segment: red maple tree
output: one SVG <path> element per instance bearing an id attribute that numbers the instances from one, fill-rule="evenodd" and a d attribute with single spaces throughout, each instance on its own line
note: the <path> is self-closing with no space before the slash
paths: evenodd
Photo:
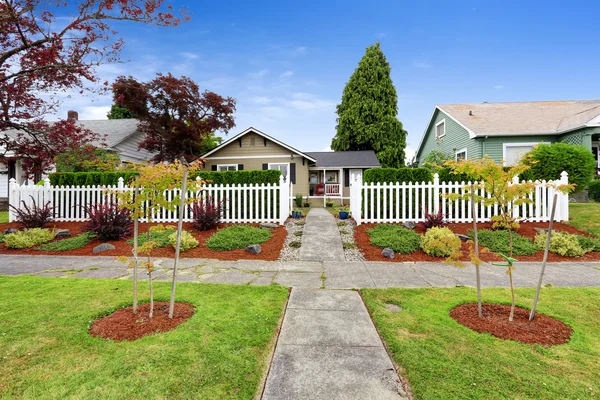
<path id="1" fill-rule="evenodd" d="M 226 132 L 235 126 L 233 114 L 236 106 L 236 99 L 229 97 L 223 97 L 211 91 L 201 92 L 198 85 L 191 79 L 187 77 L 176 78 L 170 74 L 164 75 L 159 73 L 156 78 L 147 83 L 139 82 L 131 77 L 120 76 L 113 85 L 114 99 L 115 103 L 131 111 L 140 122 L 138 129 L 145 134 L 145 139 L 140 143 L 140 147 L 156 154 L 153 161 L 173 161 L 184 157 L 190 161 L 202 156 L 203 140 L 216 131 Z"/>
<path id="2" fill-rule="evenodd" d="M 72 121 L 49 123 L 43 120 L 44 115 L 56 112 L 65 93 L 79 93 L 105 90 L 109 83 L 101 82 L 95 68 L 104 63 L 119 62 L 124 42 L 110 24 L 119 21 L 132 21 L 162 26 L 175 26 L 188 17 L 184 9 L 179 11 L 179 16 L 175 16 L 172 6 L 164 4 L 164 0 L 81 0 L 77 1 L 59 0 L 1 0 L 0 5 L 0 147 L 2 151 L 0 158 L 9 152 L 21 160 L 25 175 L 31 177 L 34 173 L 47 171 L 56 155 L 69 149 L 102 139 L 92 132 L 83 129 Z M 66 16 L 69 22 L 63 24 Z"/>

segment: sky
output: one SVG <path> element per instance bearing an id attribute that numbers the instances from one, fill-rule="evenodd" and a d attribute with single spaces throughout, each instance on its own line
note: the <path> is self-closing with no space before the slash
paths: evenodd
<path id="1" fill-rule="evenodd" d="M 391 67 L 391 76 L 398 94 L 398 118 L 408 132 L 407 156 L 411 156 L 417 147 L 436 104 L 550 100 L 600 99 L 600 24 L 597 19 L 600 9 L 599 1 L 486 0 L 482 1 L 318 1 L 247 1 L 207 2 L 179 0 L 174 5 L 187 5 L 192 19 L 175 28 L 162 28 L 132 23 L 119 24 L 116 28 L 126 44 L 121 58 L 128 62 L 101 66 L 98 74 L 109 82 L 120 75 L 130 75 L 142 80 L 151 80 L 157 72 L 189 76 L 204 89 L 237 99 L 236 125 L 224 139 L 252 126 L 302 151 L 327 151 L 335 133 L 336 119 L 335 109 L 340 100 L 345 85 L 368 46 L 379 41 Z M 69 109 L 78 110 L 80 119 L 105 119 L 111 103 L 111 96 L 73 96 L 65 100 L 57 117 L 64 117 Z"/>

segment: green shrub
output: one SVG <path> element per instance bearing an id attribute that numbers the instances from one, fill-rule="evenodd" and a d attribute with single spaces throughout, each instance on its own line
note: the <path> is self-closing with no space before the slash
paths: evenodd
<path id="1" fill-rule="evenodd" d="M 593 179 L 597 166 L 593 155 L 586 146 L 578 145 L 573 145 L 561 142 L 550 144 L 540 144 L 536 146 L 523 158 L 523 162 L 530 166 L 533 178 L 537 180 L 559 180 L 562 172 L 566 171 L 568 174 L 569 183 L 574 183 L 576 192 L 584 189 Z"/>
<path id="2" fill-rule="evenodd" d="M 594 180 L 589 183 L 588 187 L 589 191 L 589 195 L 590 199 L 596 202 L 600 202 L 600 180 Z"/>
<path id="3" fill-rule="evenodd" d="M 352 249 L 356 248 L 356 244 L 352 242 L 343 242 L 342 245 L 343 245 L 343 249 Z"/>
<path id="4" fill-rule="evenodd" d="M 370 239 L 372 245 L 382 248 L 390 248 L 396 252 L 402 254 L 407 254 L 416 251 L 420 248 L 421 236 L 412 230 L 403 227 L 399 225 L 384 224 L 380 224 L 366 231 Z"/>
<path id="5" fill-rule="evenodd" d="M 549 251 L 563 256 L 574 257 L 579 257 L 592 250 L 590 249 L 584 249 L 580 244 L 577 235 L 565 233 L 564 232 L 554 231 L 551 236 Z M 539 249 L 544 249 L 546 244 L 547 237 L 547 233 L 538 233 L 535 238 L 535 243 Z"/>
<path id="6" fill-rule="evenodd" d="M 221 172 L 213 171 L 201 171 L 195 174 L 205 180 L 210 181 L 211 184 L 258 184 L 269 184 L 267 183 L 278 184 L 280 180 L 281 171 L 277 170 L 243 170 L 239 171 L 225 171 Z"/>
<path id="7" fill-rule="evenodd" d="M 173 226 L 157 225 L 150 227 L 150 241 L 156 242 L 155 248 L 162 248 L 167 247 L 171 244 L 170 237 L 176 228 Z M 147 242 L 147 236 L 146 232 L 138 235 L 138 246 L 140 246 Z M 125 242 L 128 244 L 133 245 L 133 238 Z"/>
<path id="8" fill-rule="evenodd" d="M 433 173 L 437 172 L 441 168 L 443 168 L 444 162 L 451 160 L 455 160 L 452 154 L 445 153 L 441 151 L 433 149 L 422 159 L 423 167 L 429 169 Z"/>
<path id="9" fill-rule="evenodd" d="M 364 172 L 364 182 L 369 183 L 375 183 L 379 182 L 381 183 L 410 182 L 429 182 L 433 180 L 433 176 L 430 170 L 426 168 L 372 168 L 374 169 L 369 169 Z"/>
<path id="10" fill-rule="evenodd" d="M 212 250 L 224 251 L 244 248 L 251 244 L 261 244 L 267 241 L 271 236 L 270 230 L 266 229 L 249 226 L 231 226 L 220 230 L 219 230 L 206 241 L 207 247 Z"/>
<path id="11" fill-rule="evenodd" d="M 197 239 L 188 231 L 182 231 L 181 234 L 180 250 L 185 251 L 193 248 L 198 247 L 199 243 Z M 176 248 L 177 232 L 174 232 L 169 234 L 169 241 L 170 245 Z"/>
<path id="12" fill-rule="evenodd" d="M 49 177 L 51 185 L 56 186 L 117 186 L 119 177 L 123 177 L 125 185 L 131 182 L 131 180 L 139 174 L 136 172 L 130 171 L 122 172 L 61 172 L 51 173 Z"/>
<path id="13" fill-rule="evenodd" d="M 33 228 L 25 231 L 20 231 L 5 236 L 4 241 L 7 247 L 17 249 L 30 248 L 53 240 L 55 236 L 54 230 L 42 228 Z"/>
<path id="14" fill-rule="evenodd" d="M 297 231 L 293 233 L 295 234 L 294 235 L 298 237 L 304 236 L 303 235 L 303 231 Z"/>
<path id="15" fill-rule="evenodd" d="M 294 248 L 300 248 L 301 246 L 301 242 L 299 241 L 293 241 L 289 243 L 289 247 Z"/>
<path id="16" fill-rule="evenodd" d="M 303 198 L 301 194 L 296 194 L 295 197 L 295 203 L 296 207 L 301 208 L 303 204 Z"/>
<path id="17" fill-rule="evenodd" d="M 457 174 L 453 173 L 451 169 L 447 167 L 443 167 L 438 169 L 437 174 L 438 172 L 440 182 L 461 182 L 476 181 L 475 177 L 470 176 L 466 174 Z"/>
<path id="18" fill-rule="evenodd" d="M 461 246 L 461 241 L 449 228 L 443 227 L 433 227 L 428 229 L 426 233 L 422 238 L 421 242 L 421 246 L 425 253 L 432 256 L 441 257 L 448 257 L 460 250 Z"/>
<path id="19" fill-rule="evenodd" d="M 0 234 L 0 244 L 4 243 L 4 239 L 5 235 L 4 234 Z"/>
<path id="20" fill-rule="evenodd" d="M 600 240 L 593 238 L 581 235 L 576 235 L 579 243 L 582 248 L 587 252 L 592 251 L 596 252 L 600 252 Z"/>
<path id="21" fill-rule="evenodd" d="M 509 230 L 478 230 L 478 236 L 479 244 L 489 249 L 494 252 L 509 255 Z M 514 232 L 513 233 L 513 255 L 531 255 L 535 253 L 540 249 L 530 240 Z M 467 235 L 473 238 L 473 231 L 469 231 Z"/>
<path id="22" fill-rule="evenodd" d="M 64 239 L 54 242 L 46 243 L 41 245 L 36 249 L 44 251 L 56 251 L 60 252 L 82 248 L 91 242 L 95 237 L 94 233 L 87 232 L 78 235 L 74 237 Z"/>
<path id="23" fill-rule="evenodd" d="M 342 227 L 347 225 L 348 224 L 344 221 L 338 221 L 337 224 L 338 227 Z"/>

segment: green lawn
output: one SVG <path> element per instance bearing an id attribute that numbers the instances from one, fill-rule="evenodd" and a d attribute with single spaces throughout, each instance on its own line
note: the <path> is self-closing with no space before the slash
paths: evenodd
<path id="1" fill-rule="evenodd" d="M 569 214 L 570 220 L 568 223 L 579 229 L 594 235 L 600 237 L 600 203 L 569 203 Z"/>
<path id="2" fill-rule="evenodd" d="M 178 300 L 192 303 L 196 306 L 195 315 L 188 321 L 170 332 L 145 337 L 133 342 L 116 342 L 90 337 L 87 327 L 94 319 L 119 307 L 130 304 L 131 282 L 118 280 L 24 277 L 0 277 L 0 398 L 61 398 L 154 399 L 159 398 L 250 399 L 255 395 L 274 339 L 274 333 L 287 296 L 287 289 L 278 286 L 262 287 L 214 285 L 183 283 L 178 285 Z M 154 285 L 157 300 L 168 301 L 170 283 L 157 281 Z M 141 287 L 145 297 L 147 285 Z"/>
<path id="3" fill-rule="evenodd" d="M 7 223 L 8 221 L 8 211 L 0 211 L 0 223 Z"/>
<path id="4" fill-rule="evenodd" d="M 480 334 L 460 325 L 448 316 L 450 309 L 461 303 L 475 301 L 475 290 L 468 288 L 448 289 L 365 289 L 362 294 L 380 333 L 387 344 L 396 362 L 403 367 L 417 399 L 599 399 L 600 392 L 600 289 L 581 289 L 547 288 L 542 291 L 538 311 L 555 317 L 572 326 L 574 333 L 569 343 L 549 348 L 498 339 L 488 334 Z M 484 301 L 507 303 L 511 299 L 508 289 L 489 289 L 483 291 Z M 517 289 L 517 298 L 520 306 L 530 307 L 534 291 L 530 289 Z M 403 307 L 399 312 L 388 312 L 385 303 L 391 303 Z"/>

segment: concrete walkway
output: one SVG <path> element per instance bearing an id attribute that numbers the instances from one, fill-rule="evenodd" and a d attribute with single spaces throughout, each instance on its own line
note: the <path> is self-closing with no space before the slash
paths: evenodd
<path id="1" fill-rule="evenodd" d="M 306 223 L 304 227 L 304 233 L 302 237 L 302 244 L 299 257 L 300 261 L 344 261 L 345 259 L 341 238 L 335 219 L 331 213 L 325 209 L 321 208 L 312 208 L 309 212 L 306 218 Z"/>
<path id="2" fill-rule="evenodd" d="M 398 376 L 366 309 L 358 293 L 354 291 L 312 290 L 294 288 L 291 294 L 273 359 L 266 383 L 262 399 L 266 400 L 295 399 L 407 399 Z"/>
<path id="3" fill-rule="evenodd" d="M 399 287 L 438 287 L 475 286 L 475 273 L 472 264 L 460 269 L 443 263 L 423 262 L 411 263 L 391 262 L 293 261 L 287 262 L 250 260 L 228 261 L 183 258 L 180 262 L 179 280 L 183 282 L 196 282 L 234 284 L 267 285 L 275 283 L 291 287 L 337 289 Z M 54 256 L 0 255 L 0 275 L 13 275 L 34 274 L 39 276 L 131 279 L 131 271 L 113 257 L 91 256 Z M 548 263 L 544 283 L 559 287 L 600 286 L 600 262 L 570 262 L 566 263 Z M 537 283 L 541 263 L 521 262 L 516 265 L 515 285 L 521 287 L 534 287 Z M 509 284 L 504 268 L 485 264 L 481 266 L 482 287 L 505 287 Z M 154 280 L 171 280 L 173 259 L 155 260 Z M 140 277 L 146 278 L 146 274 L 140 271 Z"/>

